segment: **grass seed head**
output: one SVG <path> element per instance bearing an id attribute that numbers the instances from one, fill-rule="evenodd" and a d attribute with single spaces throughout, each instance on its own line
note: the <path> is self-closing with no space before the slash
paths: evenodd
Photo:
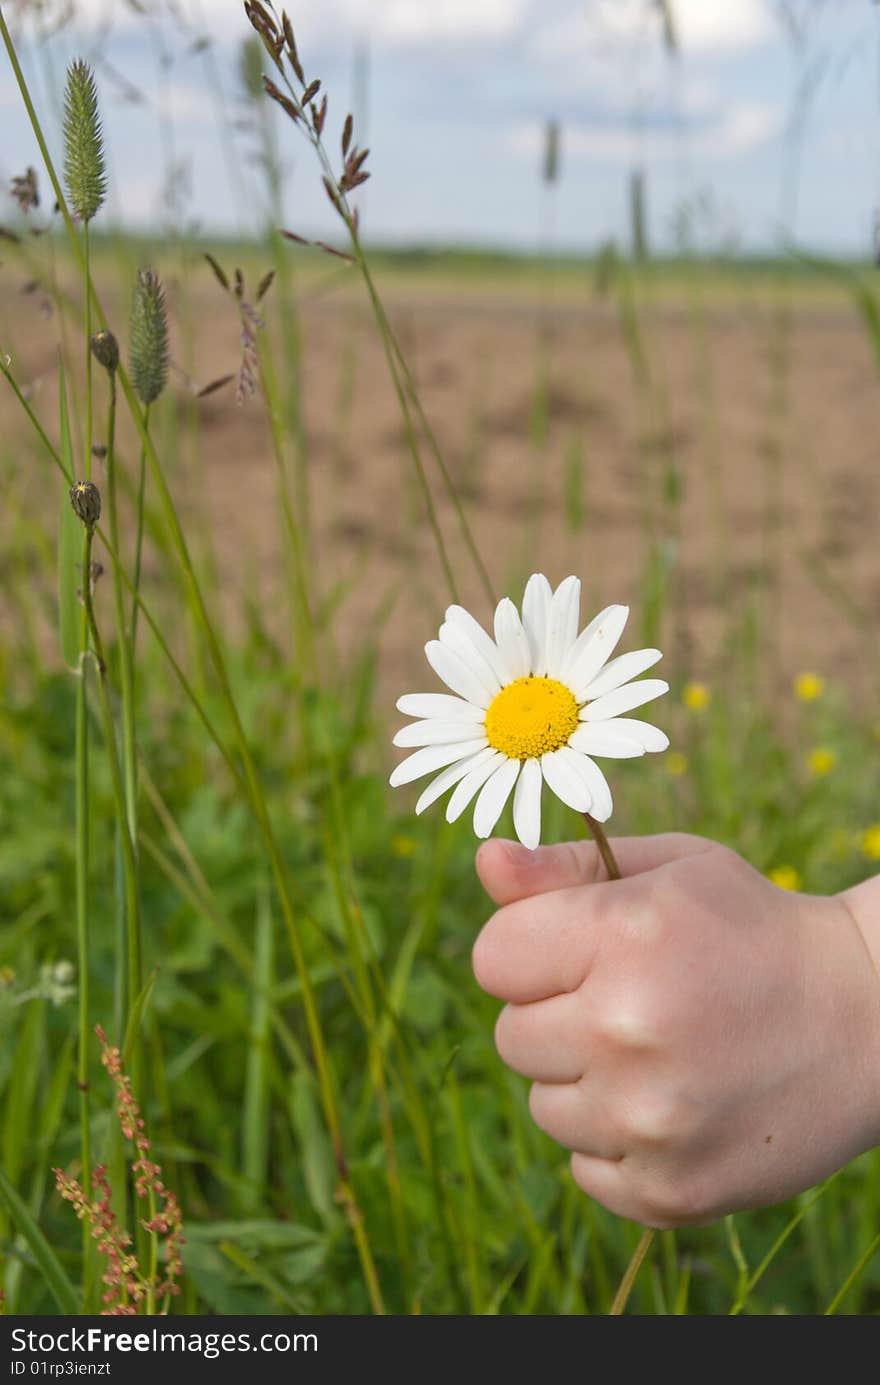
<path id="1" fill-rule="evenodd" d="M 31 210 L 39 206 L 39 196 L 36 173 L 33 167 L 29 166 L 23 175 L 12 176 L 10 187 L 10 194 L 17 203 L 21 211 L 26 214 Z"/>
<path id="2" fill-rule="evenodd" d="M 247 96 L 252 100 L 256 101 L 262 96 L 263 86 L 263 45 L 254 34 L 242 41 L 240 52 L 239 69 L 242 85 Z"/>
<path id="3" fill-rule="evenodd" d="M 64 97 L 64 169 L 68 195 L 73 212 L 81 221 L 88 222 L 94 217 L 105 199 L 107 183 L 103 147 L 103 136 L 98 107 L 97 92 L 91 68 L 82 60 L 76 60 L 69 66 Z"/>
<path id="4" fill-rule="evenodd" d="M 168 338 L 167 315 L 163 290 L 157 274 L 152 269 L 142 268 L 138 273 L 134 295 L 131 324 L 130 367 L 133 386 L 142 404 L 150 404 L 160 395 L 167 381 L 168 367 Z"/>
<path id="5" fill-rule="evenodd" d="M 544 159 L 542 173 L 544 182 L 549 185 L 555 184 L 558 180 L 559 174 L 560 139 L 560 128 L 558 120 L 549 120 L 545 130 Z"/>

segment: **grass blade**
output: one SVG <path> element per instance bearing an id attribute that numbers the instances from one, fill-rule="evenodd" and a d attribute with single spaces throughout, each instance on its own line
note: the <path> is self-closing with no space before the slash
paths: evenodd
<path id="1" fill-rule="evenodd" d="M 78 1297 L 55 1254 L 26 1205 L 8 1179 L 4 1171 L 0 1168 L 0 1196 L 13 1220 L 30 1248 L 35 1260 L 43 1274 L 46 1284 L 62 1313 L 76 1316 L 80 1310 Z"/>

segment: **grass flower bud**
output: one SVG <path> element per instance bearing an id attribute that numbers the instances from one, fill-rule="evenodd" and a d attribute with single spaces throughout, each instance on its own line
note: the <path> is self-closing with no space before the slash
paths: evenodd
<path id="1" fill-rule="evenodd" d="M 117 341 L 114 335 L 106 329 L 101 329 L 92 336 L 90 344 L 92 353 L 97 361 L 111 374 L 115 373 L 119 362 L 119 350 Z"/>
<path id="2" fill-rule="evenodd" d="M 101 496 L 97 486 L 90 481 L 78 481 L 70 489 L 69 494 L 73 510 L 86 528 L 93 529 L 100 517 L 101 511 Z"/>

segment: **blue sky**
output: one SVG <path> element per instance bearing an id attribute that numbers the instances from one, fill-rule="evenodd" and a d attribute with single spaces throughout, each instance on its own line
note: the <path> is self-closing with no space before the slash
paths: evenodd
<path id="1" fill-rule="evenodd" d="M 673 248 L 684 207 L 703 247 L 731 244 L 757 251 L 775 245 L 793 217 L 795 239 L 806 247 L 839 253 L 869 254 L 880 195 L 880 4 L 861 0 L 670 0 L 679 34 L 680 54 L 672 60 L 664 49 L 655 0 L 292 0 L 289 6 L 308 76 L 320 76 L 330 96 L 331 145 L 354 96 L 356 51 L 369 52 L 365 127 L 372 153 L 363 210 L 366 233 L 381 240 L 477 243 L 531 249 L 541 245 L 550 224 L 559 249 L 589 250 L 609 236 L 627 238 L 627 185 L 632 167 L 645 171 L 651 240 L 659 248 Z M 236 60 L 248 29 L 239 0 L 39 0 L 47 22 L 73 4 L 77 16 L 43 43 L 33 19 L 18 23 L 26 65 L 57 151 L 59 87 L 66 61 L 77 52 L 93 60 L 100 88 L 113 181 L 109 215 L 132 226 L 159 224 L 169 216 L 163 194 L 176 171 L 179 217 L 209 230 L 258 228 L 266 208 L 252 137 L 244 128 Z M 286 122 L 278 127 L 285 165 L 284 224 L 304 234 L 333 235 L 334 223 L 309 151 Z M 38 157 L 9 72 L 0 58 L 0 175 L 4 181 Z M 551 117 L 561 123 L 561 178 L 550 196 L 540 181 L 542 129 Z M 211 33 L 210 50 L 194 52 L 189 37 Z M 140 94 L 136 104 L 125 98 L 120 75 Z M 6 0 L 3 11 L 13 17 L 26 5 Z M 799 172 L 792 153 L 802 132 Z"/>

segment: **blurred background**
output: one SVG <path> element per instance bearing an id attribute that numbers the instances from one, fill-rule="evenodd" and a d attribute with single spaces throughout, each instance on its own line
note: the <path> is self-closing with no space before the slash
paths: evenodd
<path id="1" fill-rule="evenodd" d="M 703 250 L 775 251 L 794 234 L 816 249 L 863 258 L 871 256 L 878 197 L 878 13 L 870 0 L 486 0 L 477 6 L 461 0 L 328 0 L 293 6 L 298 43 L 337 101 L 330 128 L 338 128 L 349 106 L 373 149 L 374 188 L 364 228 L 372 238 L 395 245 L 463 245 L 534 252 L 550 234 L 557 250 L 590 254 L 610 236 L 627 245 L 631 234 L 628 178 L 637 169 L 645 176 L 645 236 L 657 253 L 677 253 L 692 235 Z M 100 76 L 112 175 L 106 218 L 131 230 L 175 225 L 233 234 L 261 232 L 266 192 L 255 169 L 238 75 L 246 22 L 237 0 L 34 0 L 5 6 L 31 38 L 29 69 L 57 114 L 60 94 L 52 76 L 67 56 L 82 52 Z M 306 234 L 332 228 L 332 215 L 301 151 L 284 139 L 282 210 Z M 35 156 L 33 140 L 9 75 L 3 76 L 3 183 Z M 552 219 L 547 218 L 540 177 L 548 121 L 560 124 L 560 165 Z"/>
<path id="2" fill-rule="evenodd" d="M 583 572 L 594 600 L 630 599 L 648 582 L 646 601 L 687 665 L 696 639 L 703 662 L 721 651 L 728 609 L 720 597 L 731 581 L 744 598 L 766 579 L 775 589 L 774 658 L 790 674 L 802 663 L 833 662 L 858 684 L 865 670 L 842 607 L 877 610 L 879 585 L 869 538 L 876 501 L 876 336 L 868 300 L 878 204 L 880 12 L 869 0 L 592 0 L 490 0 L 490 4 L 335 1 L 296 10 L 297 40 L 330 100 L 326 136 L 334 143 L 350 110 L 373 178 L 352 197 L 450 471 L 480 512 L 480 544 L 506 558 L 497 580 L 509 582 L 534 565 Z M 63 69 L 74 54 L 86 56 L 100 85 L 110 191 L 94 235 L 126 265 L 160 258 L 174 318 L 173 384 L 183 401 L 238 369 L 240 325 L 202 259 L 207 248 L 231 267 L 247 260 L 254 283 L 279 258 L 277 228 L 340 245 L 340 226 L 311 155 L 282 111 L 262 97 L 260 49 L 237 0 L 86 0 L 6 5 L 22 36 L 24 66 L 43 105 L 49 145 L 58 153 Z M 439 572 L 415 493 L 402 509 L 398 475 L 407 444 L 380 346 L 344 262 L 286 243 L 286 280 L 299 275 L 304 332 L 302 422 L 308 433 L 314 523 L 339 578 L 370 571 L 373 583 L 352 583 L 340 619 L 347 638 L 377 611 L 368 591 L 393 592 L 400 630 L 428 599 L 439 610 Z M 281 572 L 268 441 L 258 412 L 225 388 L 198 407 L 214 539 L 261 555 L 256 581 L 269 609 Z M 3 278 L 4 311 L 16 314 L 15 351 L 32 388 L 52 387 L 54 338 L 38 273 L 16 282 L 11 259 Z M 3 76 L 2 186 L 40 160 L 10 72 Z M 390 685 L 415 669 L 391 634 L 383 663 Z M 427 565 L 401 586 L 396 575 L 415 547 Z M 471 571 L 450 535 L 464 595 L 476 597 Z M 52 219 L 46 186 L 31 227 Z M 657 585 L 679 591 L 674 621 Z M 4 215 L 11 230 L 24 220 L 10 196 Z M 242 458 L 247 458 L 247 505 L 240 496 Z M 193 468 L 180 465 L 179 487 L 193 481 Z"/>

